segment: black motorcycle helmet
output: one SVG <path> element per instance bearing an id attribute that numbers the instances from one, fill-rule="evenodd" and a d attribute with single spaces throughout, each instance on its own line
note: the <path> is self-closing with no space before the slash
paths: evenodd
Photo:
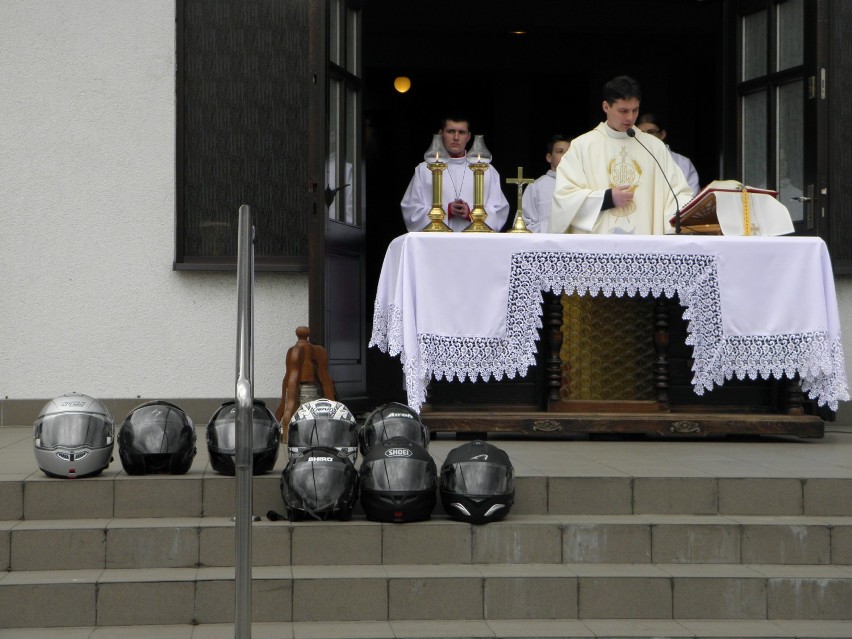
<path id="1" fill-rule="evenodd" d="M 212 416 L 207 426 L 206 433 L 207 446 L 211 465 L 214 470 L 222 474 L 231 476 L 235 476 L 236 428 L 237 405 L 235 401 L 231 400 L 223 403 Z M 274 415 L 262 400 L 255 399 L 253 403 L 252 418 L 252 475 L 264 474 L 272 470 L 277 460 L 280 446 L 281 428 Z"/>
<path id="2" fill-rule="evenodd" d="M 361 504 L 369 520 L 387 522 L 409 522 L 429 519 L 436 503 L 437 473 L 435 462 L 422 445 L 404 437 L 393 437 L 372 447 L 363 458 L 360 469 Z"/>
<path id="3" fill-rule="evenodd" d="M 289 422 L 287 436 L 288 454 L 291 458 L 300 454 L 310 447 L 319 446 L 329 446 L 346 453 L 353 465 L 356 461 L 358 449 L 357 432 L 358 426 L 355 418 L 345 405 L 337 401 L 321 398 L 301 404 L 295 412 Z"/>
<path id="4" fill-rule="evenodd" d="M 397 402 L 391 402 L 378 407 L 370 413 L 358 431 L 359 448 L 362 455 L 366 455 L 373 446 L 393 437 L 401 436 L 421 444 L 424 448 L 428 448 L 430 438 L 428 430 L 421 420 L 419 415 L 408 406 Z"/>
<path id="5" fill-rule="evenodd" d="M 186 413 L 179 407 L 166 401 L 156 400 L 139 405 L 127 415 L 118 433 L 119 454 L 122 466 L 128 474 L 135 475 L 151 473 L 185 474 L 189 469 L 196 453 L 196 432 L 192 421 Z"/>
<path id="6" fill-rule="evenodd" d="M 501 449 L 483 441 L 476 440 L 469 442 L 450 451 L 441 467 L 440 484 L 441 502 L 446 512 L 451 518 L 473 524 L 482 524 L 503 519 L 509 512 L 514 502 L 515 483 L 513 467 L 507 454 Z"/>
<path id="7" fill-rule="evenodd" d="M 349 520 L 358 496 L 358 474 L 346 453 L 333 447 L 320 447 L 307 447 L 302 453 L 290 458 L 282 473 L 280 484 L 281 492 L 288 519 L 292 521 L 302 520 L 308 516 L 320 520 L 335 518 L 344 521 Z"/>

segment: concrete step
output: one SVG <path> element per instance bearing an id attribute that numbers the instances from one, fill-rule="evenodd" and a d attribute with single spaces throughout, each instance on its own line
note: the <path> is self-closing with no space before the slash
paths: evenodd
<path id="1" fill-rule="evenodd" d="M 373 621 L 555 619 L 627 619 L 852 620 L 852 566 L 806 566 L 675 564 L 639 565 L 613 564 L 559 564 L 535 565 L 473 564 L 469 565 L 325 566 L 287 566 L 255 568 L 252 572 L 252 604 L 254 620 L 261 622 Z M 124 569 L 8 572 L 0 580 L 0 618 L 6 628 L 192 624 L 227 623 L 234 619 L 234 568 Z"/>
<path id="2" fill-rule="evenodd" d="M 845 516 L 852 512 L 852 478 L 730 477 L 522 476 L 517 478 L 513 513 L 587 515 L 657 514 L 783 516 Z M 0 520 L 85 519 L 151 517 L 229 517 L 235 513 L 235 480 L 212 472 L 192 471 L 182 476 L 159 475 L 129 476 L 120 471 L 107 469 L 101 477 L 72 480 L 49 479 L 35 472 L 24 478 L 0 475 Z M 280 472 L 255 477 L 253 484 L 253 512 L 264 515 L 270 510 L 281 511 Z M 435 514 L 442 513 L 439 503 Z"/>
<path id="3" fill-rule="evenodd" d="M 552 638 L 569 639 L 653 637 L 657 639 L 717 639 L 726 638 L 779 639 L 802 638 L 849 639 L 852 635 L 852 622 L 845 621 L 789 620 L 728 620 L 699 619 L 686 620 L 602 619 L 557 619 L 537 620 L 520 619 L 471 621 L 446 620 L 370 622 L 256 622 L 252 624 L 252 639 L 472 639 L 487 638 L 514 639 Z M 0 629 L 0 639 L 140 639 L 150 637 L 161 639 L 234 639 L 233 623 L 192 625 L 110 626 L 97 627 Z"/>
<path id="4" fill-rule="evenodd" d="M 642 564 L 665 563 L 828 565 L 852 565 L 852 517 L 778 517 L 655 515 L 575 516 L 564 515 L 511 515 L 508 519 L 485 526 L 472 526 L 437 516 L 430 521 L 407 525 L 383 524 L 356 518 L 350 522 L 258 522 L 253 525 L 252 547 L 255 566 L 322 565 L 392 565 L 416 562 L 423 564 L 519 564 L 604 563 Z M 33 520 L 0 522 L 0 570 L 21 571 L 156 568 L 184 568 L 234 566 L 234 521 L 221 517 L 191 518 L 140 518 L 84 520 Z"/>
<path id="5" fill-rule="evenodd" d="M 700 619 L 650 621 L 646 619 L 511 619 L 484 621 L 460 621 L 456 620 L 333 622 L 328 623 L 306 622 L 252 623 L 253 639 L 449 639 L 498 637 L 502 639 L 568 639 L 653 637 L 657 639 L 719 639 L 726 638 L 777 639 L 804 638 L 849 639 L 852 635 L 852 623 L 845 621 L 730 620 Z M 151 637 L 162 639 L 234 639 L 233 623 L 217 624 L 150 626 L 87 626 L 75 628 L 33 628 L 0 630 L 0 639 L 137 639 Z"/>

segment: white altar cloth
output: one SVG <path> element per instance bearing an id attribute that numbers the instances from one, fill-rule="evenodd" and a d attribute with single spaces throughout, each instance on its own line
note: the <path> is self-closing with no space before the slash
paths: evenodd
<path id="1" fill-rule="evenodd" d="M 544 234 L 458 234 L 417 232 L 397 237 L 388 247 L 378 285 L 370 345 L 401 359 L 409 405 L 419 412 L 430 378 L 482 379 L 523 376 L 535 361 L 537 329 L 541 328 L 541 292 L 679 297 L 688 325 L 687 343 L 693 346 L 693 387 L 698 396 L 733 377 L 765 378 L 799 374 L 805 393 L 835 410 L 838 402 L 849 398 L 834 281 L 826 246 L 820 238 L 802 237 L 647 236 Z"/>

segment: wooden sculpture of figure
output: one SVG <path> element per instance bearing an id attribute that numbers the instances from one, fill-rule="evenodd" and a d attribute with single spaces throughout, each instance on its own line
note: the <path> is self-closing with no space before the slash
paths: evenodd
<path id="1" fill-rule="evenodd" d="M 275 415 L 281 424 L 285 435 L 290 419 L 301 403 L 322 397 L 335 401 L 333 382 L 328 371 L 328 352 L 321 346 L 313 344 L 309 341 L 310 331 L 308 327 L 302 326 L 296 328 L 297 342 L 287 350 L 285 374 L 282 384 L 282 398 Z"/>

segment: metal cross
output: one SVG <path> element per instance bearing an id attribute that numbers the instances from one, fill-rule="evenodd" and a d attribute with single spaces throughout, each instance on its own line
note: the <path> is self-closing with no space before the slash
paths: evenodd
<path id="1" fill-rule="evenodd" d="M 523 168 L 519 166 L 517 169 L 517 178 L 507 178 L 506 183 L 516 184 L 518 189 L 518 193 L 517 210 L 518 212 L 522 211 L 522 196 L 524 185 L 532 183 L 536 180 L 523 177 Z"/>

